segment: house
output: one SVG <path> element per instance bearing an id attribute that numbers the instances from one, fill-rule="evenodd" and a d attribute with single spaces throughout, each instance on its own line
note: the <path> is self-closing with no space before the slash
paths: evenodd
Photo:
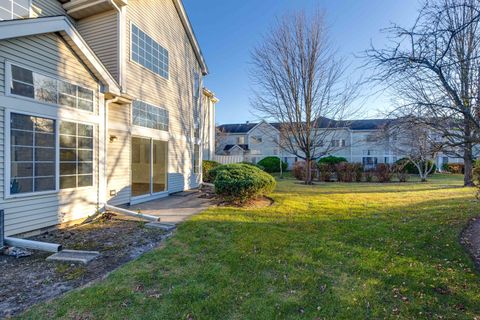
<path id="1" fill-rule="evenodd" d="M 7 0 L 0 2 L 0 153 L 0 207 L 5 213 L 4 229 L 7 236 L 28 233 L 58 225 L 75 223 L 101 209 L 107 204 L 118 206 L 153 200 L 173 193 L 198 187 L 201 180 L 201 155 L 211 156 L 214 143 L 214 110 L 217 100 L 212 92 L 202 88 L 202 78 L 208 74 L 208 69 L 181 0 L 100 0 L 96 1 L 74 0 Z"/>
<path id="2" fill-rule="evenodd" d="M 392 149 L 393 142 L 388 140 L 394 137 L 385 137 L 380 133 L 392 119 L 372 119 L 341 121 L 326 119 L 320 122 L 320 130 L 325 130 L 325 145 L 318 149 L 323 156 L 330 155 L 346 158 L 349 162 L 362 163 L 365 168 L 373 168 L 380 163 L 392 164 L 405 156 Z M 270 123 L 262 121 L 257 123 L 229 124 L 220 125 L 217 129 L 217 155 L 242 155 L 245 161 L 255 163 L 268 156 L 278 156 L 291 167 L 296 161 L 301 160 L 298 156 L 281 149 L 281 136 L 279 131 L 282 126 L 278 123 Z M 461 159 L 452 157 L 442 153 L 436 159 L 437 168 L 442 168 L 443 163 L 459 163 Z"/>

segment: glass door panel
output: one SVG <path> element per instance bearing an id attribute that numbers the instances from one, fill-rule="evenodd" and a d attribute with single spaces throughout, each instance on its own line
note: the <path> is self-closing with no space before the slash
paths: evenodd
<path id="1" fill-rule="evenodd" d="M 167 156 L 168 142 L 163 141 L 153 140 L 153 150 L 152 185 L 152 189 L 153 193 L 158 193 L 162 192 L 167 191 Z"/>
<path id="2" fill-rule="evenodd" d="M 151 193 L 151 140 L 143 138 L 133 137 L 132 140 L 132 196 L 135 197 L 152 194 Z"/>

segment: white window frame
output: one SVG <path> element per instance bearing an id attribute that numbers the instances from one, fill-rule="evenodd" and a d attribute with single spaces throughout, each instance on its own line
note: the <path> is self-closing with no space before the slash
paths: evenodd
<path id="1" fill-rule="evenodd" d="M 32 0 L 28 0 L 28 8 L 27 8 L 29 13 L 27 18 L 14 17 L 13 8 L 14 2 L 17 0 L 12 0 L 11 3 L 10 12 L 11 18 L 6 20 L 4 20 L 0 19 L 0 21 L 4 21 L 13 20 L 22 19 L 31 18 L 32 16 Z"/>
<path id="2" fill-rule="evenodd" d="M 171 70 L 170 65 L 170 51 L 166 47 L 162 45 L 149 34 L 132 21 L 130 21 L 129 42 L 129 61 L 134 64 L 150 72 L 156 76 L 168 81 L 170 78 L 170 74 Z M 167 68 L 168 66 L 167 78 L 162 75 L 151 70 L 145 66 L 136 61 L 133 60 L 133 39 L 132 35 L 133 31 L 133 26 L 134 26 L 146 35 L 147 35 L 160 46 L 165 50 L 167 51 L 168 55 Z"/>
<path id="3" fill-rule="evenodd" d="M 143 129 L 150 130 L 158 132 L 169 133 L 170 131 L 170 112 L 166 107 L 162 107 L 158 106 L 155 104 L 139 99 L 135 99 L 134 101 L 140 102 L 154 107 L 157 108 L 165 110 L 167 113 L 167 124 L 168 130 L 166 130 L 156 129 L 144 126 L 138 125 L 133 123 L 134 109 L 134 102 L 132 102 L 131 107 L 131 112 L 130 117 L 131 115 L 131 125 L 137 128 L 141 128 Z"/>
<path id="4" fill-rule="evenodd" d="M 13 108 L 6 108 L 5 111 L 4 136 L 5 140 L 4 155 L 4 182 L 4 199 L 26 198 L 46 195 L 57 194 L 67 191 L 78 190 L 78 191 L 92 189 L 96 188 L 97 184 L 97 164 L 95 160 L 97 157 L 97 144 L 96 139 L 99 137 L 95 135 L 96 133 L 98 123 L 85 122 L 56 116 L 52 116 L 33 112 L 28 112 L 21 110 L 17 110 Z M 44 118 L 47 118 L 55 121 L 55 129 L 56 133 L 55 140 L 55 190 L 14 194 L 10 194 L 11 172 L 11 113 Z M 60 189 L 60 135 L 59 133 L 61 121 L 74 122 L 87 125 L 92 125 L 94 130 L 93 145 L 93 175 L 92 186 L 87 186 L 78 188 Z"/>
<path id="5" fill-rule="evenodd" d="M 81 112 L 91 115 L 93 114 L 97 114 L 99 102 L 98 92 L 98 88 L 94 89 L 85 85 L 62 78 L 55 76 L 50 75 L 44 72 L 40 72 L 35 69 L 17 62 L 5 61 L 5 96 L 11 97 L 45 105 L 58 107 Z M 15 94 L 11 92 L 12 84 L 12 65 L 28 70 L 39 75 L 51 78 L 57 81 L 62 81 L 80 87 L 93 91 L 93 110 L 89 111 L 84 109 L 76 108 L 56 103 L 51 103 Z M 57 102 L 59 93 L 57 83 Z M 77 99 L 85 100 L 81 98 Z"/>
<path id="6" fill-rule="evenodd" d="M 193 146 L 192 159 L 193 173 L 196 175 L 201 175 L 202 173 L 202 164 L 201 166 L 202 153 L 201 155 L 202 149 L 201 144 L 197 143 L 194 143 Z M 195 156 L 195 147 L 198 147 L 198 160 Z M 197 165 L 195 165 L 195 162 L 197 162 Z"/>

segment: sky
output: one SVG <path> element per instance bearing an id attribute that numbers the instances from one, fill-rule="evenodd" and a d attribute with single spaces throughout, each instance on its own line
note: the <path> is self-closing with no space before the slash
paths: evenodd
<path id="1" fill-rule="evenodd" d="M 308 13 L 319 8 L 325 12 L 330 38 L 339 55 L 348 61 L 348 77 L 355 79 L 364 76 L 365 70 L 360 67 L 364 62 L 357 57 L 373 43 L 377 48 L 388 44 L 387 36 L 381 30 L 394 23 L 404 26 L 411 26 L 415 18 L 420 4 L 419 0 L 250 0 L 183 0 L 185 7 L 209 68 L 210 74 L 204 78 L 204 85 L 216 94 L 220 100 L 216 112 L 216 124 L 239 123 L 259 120 L 252 112 L 250 101 L 252 94 L 252 88 L 248 73 L 250 69 L 251 53 L 277 18 L 293 10 L 303 10 Z M 359 100 L 353 108 L 361 108 L 361 112 L 357 113 L 356 118 L 371 118 L 378 117 L 392 107 L 387 93 L 371 95 L 375 88 L 370 88 L 362 93 L 369 98 Z"/>

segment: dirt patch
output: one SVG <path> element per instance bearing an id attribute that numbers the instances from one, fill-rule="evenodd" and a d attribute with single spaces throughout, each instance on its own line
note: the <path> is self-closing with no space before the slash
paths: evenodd
<path id="1" fill-rule="evenodd" d="M 0 280 L 0 318 L 9 317 L 21 312 L 33 304 L 50 299 L 75 288 L 85 285 L 104 276 L 121 265 L 136 258 L 142 254 L 155 248 L 168 236 L 162 230 L 145 227 L 145 222 L 114 218 L 98 221 L 90 224 L 62 230 L 58 230 L 30 238 L 35 240 L 62 244 L 64 249 L 99 251 L 102 255 L 86 266 L 79 264 L 72 264 L 53 262 L 48 262 L 44 259 L 51 254 L 35 251 L 32 256 L 18 259 L 0 255 L 0 269 L 2 273 Z"/>
<path id="2" fill-rule="evenodd" d="M 473 260 L 478 271 L 480 272 L 480 217 L 472 219 L 462 233 L 461 238 L 461 242 L 470 254 Z"/>

